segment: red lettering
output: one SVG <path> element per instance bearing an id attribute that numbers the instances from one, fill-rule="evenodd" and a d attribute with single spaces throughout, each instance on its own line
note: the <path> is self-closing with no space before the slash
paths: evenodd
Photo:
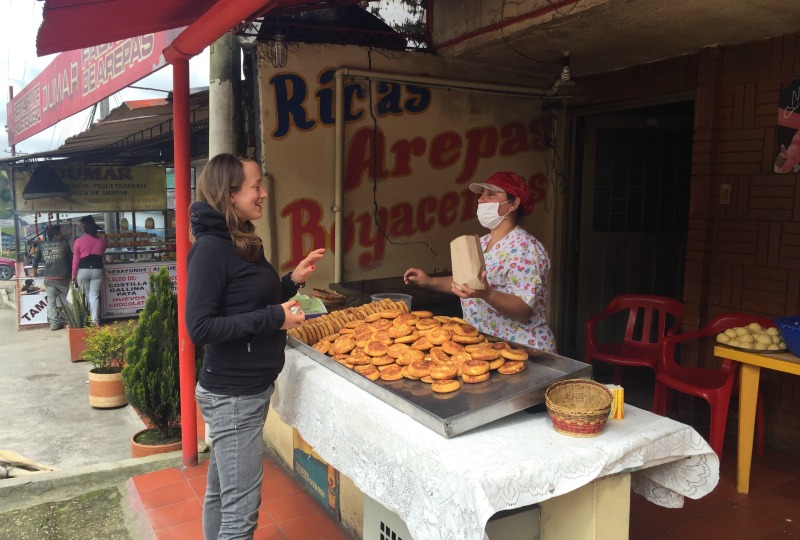
<path id="1" fill-rule="evenodd" d="M 420 137 L 416 137 L 410 141 L 402 139 L 393 144 L 391 150 L 395 157 L 395 164 L 391 174 L 393 178 L 409 176 L 413 172 L 410 164 L 411 156 L 424 156 L 426 148 L 426 142 L 424 138 Z"/>
<path id="2" fill-rule="evenodd" d="M 461 153 L 462 143 L 461 137 L 455 132 L 443 132 L 433 137 L 431 145 L 430 163 L 432 168 L 437 169 L 442 169 L 450 166 L 456 163 L 459 158 Z"/>
<path id="3" fill-rule="evenodd" d="M 436 198 L 431 196 L 421 198 L 417 206 L 417 226 L 420 232 L 426 232 L 431 229 L 435 221 L 435 211 L 437 204 Z"/>
<path id="4" fill-rule="evenodd" d="M 439 223 L 443 226 L 448 226 L 454 223 L 458 214 L 457 209 L 459 205 L 459 195 L 455 192 L 449 192 L 442 195 L 440 206 L 439 204 L 438 219 Z"/>
<path id="5" fill-rule="evenodd" d="M 456 179 L 456 183 L 464 183 L 472 178 L 479 162 L 481 159 L 493 157 L 497 153 L 498 135 L 497 130 L 492 127 L 485 127 L 481 128 L 475 128 L 468 130 L 466 134 L 467 144 L 467 148 L 465 152 L 465 158 L 461 172 Z"/>
<path id="6" fill-rule="evenodd" d="M 385 139 L 383 133 L 379 130 L 375 133 L 372 128 L 362 128 L 355 133 L 351 139 L 347 161 L 347 172 L 344 181 L 344 192 L 351 191 L 359 186 L 362 181 L 362 177 L 366 174 L 368 179 L 373 178 L 381 179 L 389 177 L 389 173 L 384 169 Z M 380 173 L 376 175 L 373 155 L 377 155 L 378 167 Z"/>
<path id="7" fill-rule="evenodd" d="M 281 270 L 287 270 L 295 268 L 308 252 L 321 247 L 326 247 L 328 243 L 325 229 L 320 225 L 323 213 L 321 205 L 317 201 L 309 199 L 298 199 L 286 205 L 281 213 L 281 217 L 289 217 L 290 258 L 280 265 Z"/>
<path id="8" fill-rule="evenodd" d="M 392 207 L 389 211 L 389 217 L 390 221 L 388 229 L 388 233 L 390 237 L 413 236 L 417 231 L 413 223 L 413 208 L 411 204 L 406 202 L 402 202 Z"/>
<path id="9" fill-rule="evenodd" d="M 385 239 L 383 231 L 377 230 L 377 225 L 373 235 L 372 228 L 373 218 L 372 214 L 365 213 L 358 216 L 355 220 L 359 229 L 359 244 L 365 248 L 373 247 L 372 252 L 367 251 L 359 255 L 358 260 L 359 267 L 363 269 L 372 269 L 380 267 L 384 257 L 385 247 Z M 387 212 L 385 208 L 378 208 L 379 223 L 384 224 L 387 220 Z"/>

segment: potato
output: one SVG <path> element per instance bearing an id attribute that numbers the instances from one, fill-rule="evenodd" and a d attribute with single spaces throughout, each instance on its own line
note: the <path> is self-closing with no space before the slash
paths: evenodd
<path id="1" fill-rule="evenodd" d="M 778 336 L 779 334 L 777 327 L 771 327 L 767 329 L 766 330 L 767 334 L 771 335 L 772 336 Z"/>
<path id="2" fill-rule="evenodd" d="M 716 341 L 720 343 L 725 343 L 725 344 L 729 343 L 731 339 L 728 335 L 723 332 L 717 335 Z"/>
<path id="3" fill-rule="evenodd" d="M 761 334 L 757 336 L 755 341 L 757 344 L 768 345 L 772 344 L 772 339 L 769 335 L 765 334 Z"/>
<path id="4" fill-rule="evenodd" d="M 735 329 L 731 328 L 727 329 L 723 332 L 729 337 L 732 338 L 736 338 L 738 334 L 736 333 Z"/>
<path id="5" fill-rule="evenodd" d="M 747 328 L 741 327 L 737 327 L 733 329 L 735 331 L 737 336 L 749 335 L 749 331 Z"/>
<path id="6" fill-rule="evenodd" d="M 753 349 L 755 350 L 759 350 L 764 351 L 762 350 L 767 350 L 767 345 L 759 342 L 753 345 Z"/>
<path id="7" fill-rule="evenodd" d="M 767 345 L 767 350 L 773 351 L 777 350 L 781 350 L 779 346 L 776 344 L 772 344 L 768 346 Z"/>
<path id="8" fill-rule="evenodd" d="M 758 323 L 757 322 L 753 322 L 748 325 L 748 329 L 752 332 L 760 332 L 763 330 L 762 326 Z"/>
<path id="9" fill-rule="evenodd" d="M 751 334 L 747 333 L 748 334 L 743 334 L 739 336 L 739 339 L 740 343 L 746 343 L 753 344 L 755 341 L 754 337 Z"/>

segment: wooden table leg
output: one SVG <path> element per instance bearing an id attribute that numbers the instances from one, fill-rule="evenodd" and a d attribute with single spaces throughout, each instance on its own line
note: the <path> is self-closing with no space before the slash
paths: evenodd
<path id="1" fill-rule="evenodd" d="M 760 367 L 743 363 L 741 367 L 740 378 L 739 411 L 737 469 L 737 491 L 746 495 L 749 491 L 750 475 L 753 445 L 757 399 L 760 374 Z"/>

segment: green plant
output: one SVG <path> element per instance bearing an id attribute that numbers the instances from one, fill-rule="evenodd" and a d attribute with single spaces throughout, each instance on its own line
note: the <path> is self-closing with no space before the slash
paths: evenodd
<path id="1" fill-rule="evenodd" d="M 86 347 L 82 358 L 93 365 L 96 373 L 117 373 L 121 371 L 125 362 L 126 340 L 133 334 L 134 326 L 134 321 L 127 321 L 101 326 L 93 326 L 88 329 L 84 340 Z"/>
<path id="2" fill-rule="evenodd" d="M 70 283 L 68 295 L 68 301 L 64 301 L 57 308 L 61 316 L 71 328 L 82 328 L 90 325 L 91 323 L 88 301 L 82 291 L 75 287 L 74 283 Z"/>
<path id="3" fill-rule="evenodd" d="M 148 419 L 165 441 L 179 435 L 180 403 L 177 317 L 178 309 L 172 281 L 166 268 L 162 267 L 158 273 L 151 274 L 149 278 L 150 292 L 133 333 L 126 343 L 125 366 L 122 373 L 126 398 L 133 407 Z M 197 353 L 195 360 L 196 372 L 199 367 L 198 359 L 203 357 Z"/>

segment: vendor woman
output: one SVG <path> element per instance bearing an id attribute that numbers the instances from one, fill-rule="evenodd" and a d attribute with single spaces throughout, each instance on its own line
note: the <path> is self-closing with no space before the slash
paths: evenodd
<path id="1" fill-rule="evenodd" d="M 442 292 L 454 294 L 460 298 L 464 319 L 482 332 L 508 341 L 551 352 L 556 352 L 555 338 L 546 320 L 545 312 L 547 301 L 546 279 L 550 268 L 550 261 L 543 245 L 531 234 L 519 227 L 519 220 L 533 211 L 533 200 L 529 189 L 523 179 L 513 172 L 497 172 L 484 183 L 472 183 L 469 190 L 479 194 L 477 216 L 481 225 L 490 231 L 480 239 L 487 268 L 480 276 L 484 289 L 478 290 L 453 282 L 452 276 L 432 277 L 419 268 L 409 268 L 404 275 L 404 281 Z"/>

